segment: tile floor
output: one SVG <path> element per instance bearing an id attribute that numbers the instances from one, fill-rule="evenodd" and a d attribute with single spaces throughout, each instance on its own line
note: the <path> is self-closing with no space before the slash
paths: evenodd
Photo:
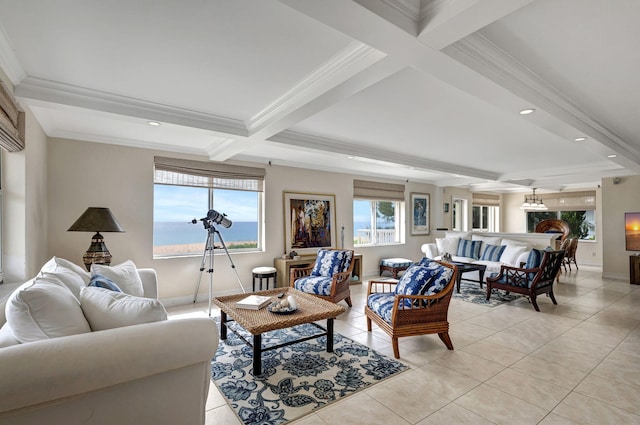
<path id="1" fill-rule="evenodd" d="M 600 269 L 581 266 L 580 270 L 562 274 L 555 290 L 557 307 L 545 296 L 538 298 L 541 312 L 537 313 L 524 298 L 492 308 L 453 299 L 449 309 L 450 335 L 456 350 L 449 352 L 436 335 L 404 338 L 400 340 L 400 359 L 410 365 L 411 370 L 330 405 L 292 423 L 300 425 L 353 424 L 416 424 L 421 425 L 444 424 L 554 424 L 640 424 L 640 287 L 625 282 L 602 279 Z M 389 337 L 376 328 L 368 334 L 363 313 L 367 283 L 352 287 L 353 307 L 336 320 L 336 331 L 387 355 L 393 356 Z M 241 424 L 212 383 L 207 405 L 207 424 Z M 169 308 L 170 316 L 206 315 L 207 304 L 194 305 Z"/>

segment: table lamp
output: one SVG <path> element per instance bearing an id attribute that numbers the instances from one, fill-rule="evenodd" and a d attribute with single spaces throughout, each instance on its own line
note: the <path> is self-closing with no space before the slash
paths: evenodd
<path id="1" fill-rule="evenodd" d="M 83 257 L 84 264 L 89 272 L 92 263 L 110 265 L 112 257 L 105 244 L 103 237 L 99 232 L 125 232 L 125 231 L 108 208 L 89 207 L 73 224 L 67 231 L 78 231 L 97 232 L 92 236 L 91 245 Z"/>

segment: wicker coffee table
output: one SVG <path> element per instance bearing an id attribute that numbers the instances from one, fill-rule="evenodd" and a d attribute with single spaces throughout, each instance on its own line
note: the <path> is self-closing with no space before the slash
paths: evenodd
<path id="1" fill-rule="evenodd" d="M 290 314 L 283 315 L 269 312 L 268 307 L 257 310 L 244 309 L 235 307 L 235 303 L 250 294 L 237 294 L 228 296 L 216 297 L 212 300 L 221 310 L 221 322 L 220 337 L 222 341 L 227 339 L 227 330 L 234 331 L 226 325 L 233 320 L 254 336 L 253 341 L 249 341 L 236 333 L 247 345 L 253 348 L 253 372 L 256 376 L 261 374 L 261 356 L 263 351 L 267 351 L 326 335 L 327 339 L 326 348 L 327 352 L 333 352 L 333 321 L 337 316 L 345 311 L 344 307 L 338 305 L 299 291 L 292 288 L 282 288 L 278 289 L 250 293 L 255 295 L 272 296 L 275 302 L 279 294 L 285 292 L 285 297 L 293 294 L 299 306 L 298 310 Z M 310 323 L 318 328 L 323 332 L 294 341 L 262 348 L 262 334 L 266 332 L 295 326 L 306 323 Z M 326 328 L 314 323 L 315 321 L 327 319 Z"/>

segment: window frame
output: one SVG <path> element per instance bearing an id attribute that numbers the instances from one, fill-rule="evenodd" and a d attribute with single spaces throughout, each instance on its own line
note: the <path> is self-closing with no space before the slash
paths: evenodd
<path id="1" fill-rule="evenodd" d="M 371 236 L 369 242 L 361 244 L 356 242 L 356 238 L 354 235 L 354 247 L 363 247 L 386 246 L 404 244 L 405 201 L 395 200 L 388 200 L 355 198 L 353 202 L 369 202 L 369 219 L 370 229 L 368 229 Z M 378 203 L 387 202 L 394 204 L 394 241 L 390 242 L 380 242 L 378 230 L 383 230 L 378 228 L 377 217 Z M 354 216 L 352 218 L 354 229 L 355 230 L 356 221 Z M 355 204 L 354 211 L 355 213 Z"/>

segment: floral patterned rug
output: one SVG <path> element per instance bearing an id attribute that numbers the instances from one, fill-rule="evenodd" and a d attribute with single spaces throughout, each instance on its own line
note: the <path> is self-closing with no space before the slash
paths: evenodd
<path id="1" fill-rule="evenodd" d="M 263 375 L 255 377 L 252 372 L 252 349 L 230 331 L 226 341 L 221 341 L 216 354 L 212 361 L 212 379 L 240 420 L 245 424 L 263 424 L 278 425 L 293 420 L 408 369 L 403 363 L 382 355 L 369 348 L 334 332 L 334 353 L 326 353 L 326 336 L 264 352 L 262 356 Z M 291 328 L 265 333 L 262 338 L 264 347 L 319 333 L 318 329 L 312 325 L 306 324 Z"/>
<path id="2" fill-rule="evenodd" d="M 512 294 L 505 295 L 505 291 L 493 289 L 492 294 L 489 301 L 486 300 L 486 286 L 483 284 L 482 290 L 478 282 L 474 282 L 462 280 L 459 295 L 454 288 L 453 298 L 477 304 L 486 305 L 492 307 L 494 307 L 513 300 L 520 296 Z"/>

